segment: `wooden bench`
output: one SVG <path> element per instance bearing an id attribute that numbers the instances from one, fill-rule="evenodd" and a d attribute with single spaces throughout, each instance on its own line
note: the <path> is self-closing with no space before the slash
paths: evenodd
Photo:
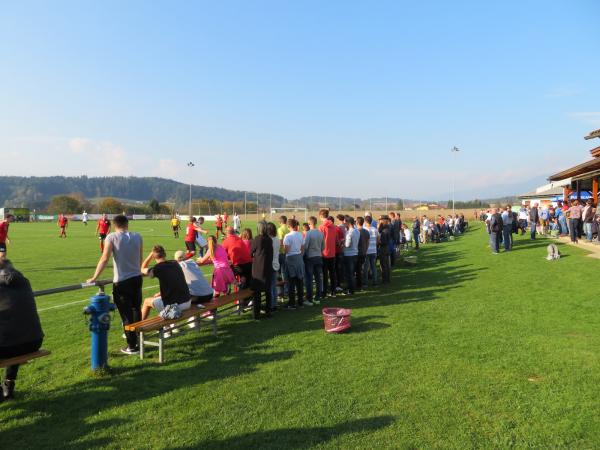
<path id="1" fill-rule="evenodd" d="M 0 368 L 2 368 L 14 365 L 20 365 L 25 364 L 34 359 L 47 356 L 51 354 L 51 352 L 46 350 L 41 349 L 35 352 L 18 356 L 16 357 L 4 359 L 0 359 Z"/>
<path id="2" fill-rule="evenodd" d="M 240 314 L 245 310 L 244 302 L 254 294 L 250 289 L 245 289 L 238 292 L 215 298 L 209 302 L 203 303 L 203 309 L 193 304 L 189 310 L 183 311 L 180 318 L 172 320 L 165 320 L 158 316 L 124 326 L 126 331 L 135 332 L 139 334 L 140 359 L 144 359 L 145 353 L 145 345 L 158 347 L 160 364 L 164 362 L 164 341 L 179 335 L 185 334 L 185 326 L 189 325 L 189 320 L 193 318 L 199 330 L 202 322 L 209 322 L 212 326 L 214 335 L 217 336 L 217 319 L 233 314 Z M 151 341 L 149 337 L 158 339 Z"/>

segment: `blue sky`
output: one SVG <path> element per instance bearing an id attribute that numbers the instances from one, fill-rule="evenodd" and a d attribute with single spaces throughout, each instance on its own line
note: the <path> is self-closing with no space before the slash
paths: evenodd
<path id="1" fill-rule="evenodd" d="M 11 2 L 3 5 L 0 15 L 0 151 L 3 155 L 0 175 L 151 175 L 228 188 L 279 193 L 292 198 L 304 195 L 391 196 L 418 198 L 445 197 L 455 176 L 458 190 L 474 193 L 491 185 L 509 185 L 546 175 L 587 159 L 593 142 L 583 140 L 583 135 L 600 126 L 599 54 L 600 47 L 599 2 L 578 0 L 567 2 L 517 1 L 491 2 L 472 1 L 386 2 L 319 1 L 159 2 Z M 462 151 L 454 162 L 450 148 L 456 144 Z M 197 163 L 193 171 L 185 167 L 188 159 Z"/>

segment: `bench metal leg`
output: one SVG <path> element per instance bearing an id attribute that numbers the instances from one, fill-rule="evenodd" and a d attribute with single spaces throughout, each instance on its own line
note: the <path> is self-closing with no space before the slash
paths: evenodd
<path id="1" fill-rule="evenodd" d="M 164 331 L 161 329 L 158 336 L 159 343 L 158 348 L 159 346 L 159 363 L 164 363 L 164 348 L 163 350 L 164 344 Z"/>
<path id="2" fill-rule="evenodd" d="M 144 332 L 140 332 L 139 335 L 139 343 L 140 359 L 144 360 Z"/>

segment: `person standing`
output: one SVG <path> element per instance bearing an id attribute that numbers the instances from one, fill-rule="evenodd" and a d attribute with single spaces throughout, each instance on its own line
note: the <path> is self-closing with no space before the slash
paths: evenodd
<path id="1" fill-rule="evenodd" d="M 494 255 L 499 253 L 500 238 L 502 234 L 503 230 L 503 225 L 502 218 L 497 208 L 493 208 L 492 213 L 489 220 L 490 236 L 490 246 Z"/>
<path id="2" fill-rule="evenodd" d="M 512 212 L 510 206 L 506 206 L 504 211 L 502 212 L 501 217 L 503 226 L 502 230 L 502 234 L 504 246 L 505 251 L 510 251 L 512 248 L 512 240 L 513 218 Z"/>
<path id="3" fill-rule="evenodd" d="M 6 258 L 7 250 L 7 246 L 10 242 L 8 235 L 9 227 L 10 223 L 14 221 L 14 216 L 9 214 L 0 222 L 0 260 Z"/>
<path id="4" fill-rule="evenodd" d="M 572 202 L 572 206 L 568 209 L 567 213 L 569 217 L 569 226 L 570 236 L 571 242 L 576 243 L 578 242 L 578 237 L 579 227 L 582 215 L 582 209 L 577 200 Z"/>
<path id="5" fill-rule="evenodd" d="M 128 231 L 128 218 L 123 215 L 119 215 L 114 218 L 115 226 L 115 232 L 109 234 L 106 238 L 106 244 L 99 260 L 93 277 L 87 280 L 88 283 L 95 282 L 103 272 L 111 256 L 113 260 L 113 299 L 121 317 L 123 325 L 134 323 L 141 320 L 142 286 L 142 277 L 141 266 L 143 250 L 143 241 L 141 235 Z M 137 332 L 125 332 L 128 346 L 120 350 L 126 354 L 137 354 L 139 350 Z"/>
<path id="6" fill-rule="evenodd" d="M 218 241 L 219 237 L 219 232 L 224 238 L 223 227 L 223 220 L 221 214 L 218 214 L 216 218 L 215 224 L 216 230 L 216 238 Z"/>
<path id="7" fill-rule="evenodd" d="M 278 274 L 280 269 L 279 256 L 279 252 L 281 244 L 277 235 L 277 229 L 274 223 L 270 222 L 267 225 L 267 229 L 268 233 L 271 238 L 273 247 L 273 257 L 272 264 L 273 272 L 271 282 L 271 311 L 275 311 L 277 308 L 277 288 Z"/>
<path id="8" fill-rule="evenodd" d="M 391 233 L 388 222 L 389 218 L 385 215 L 380 217 L 378 229 L 379 234 L 378 253 L 380 263 L 382 278 L 382 283 L 389 283 L 391 278 L 390 270 L 389 249 L 389 243 L 391 239 Z"/>
<path id="9" fill-rule="evenodd" d="M 111 222 L 108 218 L 107 214 L 103 214 L 101 218 L 97 224 L 96 233 L 99 239 L 100 243 L 100 250 L 103 254 L 105 244 L 105 240 L 111 229 Z"/>
<path id="10" fill-rule="evenodd" d="M 86 226 L 88 225 L 88 213 L 84 210 L 82 214 L 82 221 L 85 227 Z"/>
<path id="11" fill-rule="evenodd" d="M 518 219 L 519 228 L 521 231 L 521 235 L 524 235 L 526 232 L 528 218 L 528 214 L 527 210 L 525 206 L 521 206 L 520 210 L 519 208 Z"/>
<path id="12" fill-rule="evenodd" d="M 262 292 L 264 292 L 266 297 L 265 306 L 265 316 L 271 317 L 271 307 L 272 303 L 271 292 L 271 285 L 273 274 L 273 240 L 268 236 L 267 223 L 264 221 L 260 221 L 257 226 L 257 236 L 253 239 L 251 244 L 252 272 L 251 287 L 254 293 L 253 300 L 253 317 L 256 321 L 260 318 Z"/>
<path id="13" fill-rule="evenodd" d="M 287 276 L 286 265 L 286 254 L 284 244 L 283 242 L 285 237 L 290 231 L 287 225 L 287 216 L 283 215 L 279 217 L 279 226 L 277 229 L 277 236 L 279 239 L 281 246 L 279 252 L 280 272 L 284 283 L 282 291 L 282 297 L 287 296 L 289 289 L 289 285 Z"/>
<path id="14" fill-rule="evenodd" d="M 582 214 L 583 227 L 587 242 L 592 242 L 593 236 L 593 228 L 592 228 L 594 216 L 596 211 L 593 205 L 592 199 L 587 199 L 586 205 L 583 209 Z"/>
<path id="15" fill-rule="evenodd" d="M 321 222 L 319 230 L 323 235 L 324 239 L 324 247 L 322 252 L 323 264 L 323 297 L 329 292 L 329 295 L 333 297 L 336 295 L 336 270 L 335 266 L 336 260 L 337 238 L 337 232 L 334 224 L 329 215 L 329 210 L 323 209 L 318 212 Z"/>
<path id="16" fill-rule="evenodd" d="M 415 245 L 415 249 L 417 250 L 419 249 L 419 245 L 420 231 L 421 225 L 418 216 L 415 216 L 414 220 L 412 224 L 412 231 L 414 239 Z"/>
<path id="17" fill-rule="evenodd" d="M 538 207 L 537 203 L 534 203 L 532 207 L 530 208 L 529 213 L 529 221 L 531 233 L 531 239 L 535 241 L 536 237 L 537 225 L 539 221 L 539 216 Z"/>
<path id="18" fill-rule="evenodd" d="M 337 238 L 336 259 L 336 279 L 337 283 L 336 288 L 336 292 L 341 293 L 343 292 L 342 286 L 342 282 L 345 278 L 344 265 L 344 252 L 346 228 L 345 221 L 346 216 L 342 214 L 335 215 L 339 223 L 336 227 Z"/>
<path id="19" fill-rule="evenodd" d="M 186 226 L 186 233 L 184 238 L 184 242 L 187 250 L 185 256 L 186 259 L 192 258 L 196 252 L 196 242 L 197 236 L 196 223 L 196 219 L 194 216 L 190 216 L 188 224 Z"/>
<path id="20" fill-rule="evenodd" d="M 59 238 L 65 238 L 67 237 L 66 233 L 66 229 L 68 225 L 68 220 L 67 218 L 63 213 L 59 214 L 57 225 L 58 225 L 60 230 L 59 234 Z"/>
<path id="21" fill-rule="evenodd" d="M 175 238 L 179 238 L 180 222 L 179 216 L 173 215 L 171 221 L 171 225 L 174 237 Z"/>
<path id="22" fill-rule="evenodd" d="M 241 220 L 237 212 L 234 213 L 233 222 L 233 228 L 235 232 L 236 235 L 239 235 L 241 230 Z"/>
<path id="23" fill-rule="evenodd" d="M 317 221 L 316 217 L 311 216 L 308 222 L 309 228 L 304 238 L 304 251 L 305 273 L 305 284 L 307 301 L 311 302 L 318 305 L 323 296 L 323 265 L 322 252 L 324 251 L 325 245 L 323 233 L 316 228 Z M 314 279 L 316 290 L 316 296 L 313 298 L 313 279 Z"/>
<path id="24" fill-rule="evenodd" d="M 395 264 L 396 258 L 396 247 L 400 245 L 401 241 L 400 236 L 401 222 L 397 217 L 395 212 L 389 212 L 390 220 L 390 226 L 391 230 L 392 240 L 390 244 L 390 265 L 392 268 Z"/>
<path id="25" fill-rule="evenodd" d="M 358 248 L 360 237 L 360 233 L 356 227 L 354 218 L 347 216 L 345 218 L 345 225 L 346 229 L 343 253 L 345 281 L 346 279 L 346 288 L 345 295 L 354 295 L 355 291 L 355 274 L 358 255 Z"/>
<path id="26" fill-rule="evenodd" d="M 371 224 L 373 220 L 371 216 L 365 216 L 364 223 L 365 229 L 369 234 L 369 240 L 363 272 L 364 285 L 367 286 L 369 278 L 369 272 L 371 275 L 372 285 L 376 287 L 378 280 L 376 263 L 377 257 L 377 248 L 379 244 L 379 233 L 376 227 Z"/>
<path id="27" fill-rule="evenodd" d="M 296 295 L 298 298 L 298 307 L 303 307 L 304 301 L 303 283 L 304 273 L 304 267 L 302 255 L 304 250 L 302 234 L 298 230 L 298 222 L 294 219 L 288 219 L 287 226 L 291 231 L 284 236 L 283 243 L 285 251 L 287 277 L 289 286 L 289 297 L 287 309 L 296 309 Z M 312 302 L 307 302 L 307 305 L 312 306 Z"/>
<path id="28" fill-rule="evenodd" d="M 361 291 L 368 283 L 368 279 L 363 277 L 365 264 L 367 256 L 367 252 L 369 248 L 370 234 L 368 230 L 364 228 L 365 221 L 363 217 L 357 217 L 356 221 L 358 230 L 360 235 L 359 237 L 358 250 L 357 262 L 355 270 L 356 286 L 356 290 Z"/>

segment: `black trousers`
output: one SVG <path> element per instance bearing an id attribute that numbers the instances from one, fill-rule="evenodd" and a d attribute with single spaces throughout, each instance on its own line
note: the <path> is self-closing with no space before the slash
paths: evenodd
<path id="1" fill-rule="evenodd" d="M 256 319 L 260 316 L 261 305 L 261 301 L 262 293 L 264 292 L 266 301 L 265 304 L 265 311 L 267 316 L 271 315 L 272 294 L 271 291 L 271 280 L 269 279 L 263 286 L 262 283 L 254 282 L 253 291 L 253 318 Z M 274 273 L 272 276 L 276 276 Z"/>
<path id="2" fill-rule="evenodd" d="M 341 287 L 342 280 L 344 280 L 344 260 L 343 253 L 340 253 L 336 255 L 336 286 L 334 287 Z"/>
<path id="3" fill-rule="evenodd" d="M 296 306 L 296 294 L 298 297 L 298 305 L 301 306 L 303 305 L 304 295 L 304 282 L 302 278 L 294 277 L 290 277 L 288 281 L 289 283 L 288 302 L 288 306 Z"/>
<path id="4" fill-rule="evenodd" d="M 379 254 L 380 265 L 382 274 L 382 283 L 386 283 L 390 282 L 390 260 L 389 251 L 380 251 Z"/>
<path id="5" fill-rule="evenodd" d="M 123 325 L 134 323 L 141 320 L 142 290 L 142 285 L 143 281 L 141 276 L 137 276 L 123 281 L 118 282 L 113 285 L 113 300 L 119 312 Z M 133 332 L 125 332 L 127 341 L 128 347 L 132 349 L 138 347 L 138 340 L 137 333 Z"/>
<path id="6" fill-rule="evenodd" d="M 336 281 L 336 257 L 327 258 L 323 257 L 323 296 L 327 293 L 329 288 L 332 295 L 335 295 Z"/>
<path id="7" fill-rule="evenodd" d="M 355 267 L 356 281 L 356 288 L 357 290 L 361 290 L 363 286 L 363 276 L 364 266 L 366 258 L 366 255 L 361 255 L 359 254 L 357 258 L 357 262 Z M 366 279 L 364 281 L 365 285 L 368 284 Z"/>
<path id="8" fill-rule="evenodd" d="M 15 357 L 34 352 L 40 349 L 42 343 L 42 339 L 36 341 L 20 344 L 14 346 L 4 347 L 0 347 L 0 359 L 6 359 Z M 5 380 L 16 380 L 18 372 L 19 365 L 7 366 L 5 372 Z"/>
<path id="9" fill-rule="evenodd" d="M 234 274 L 238 276 L 243 278 L 242 286 L 239 287 L 242 289 L 249 287 L 252 280 L 252 263 L 244 263 L 246 264 L 236 265 L 232 266 Z"/>

